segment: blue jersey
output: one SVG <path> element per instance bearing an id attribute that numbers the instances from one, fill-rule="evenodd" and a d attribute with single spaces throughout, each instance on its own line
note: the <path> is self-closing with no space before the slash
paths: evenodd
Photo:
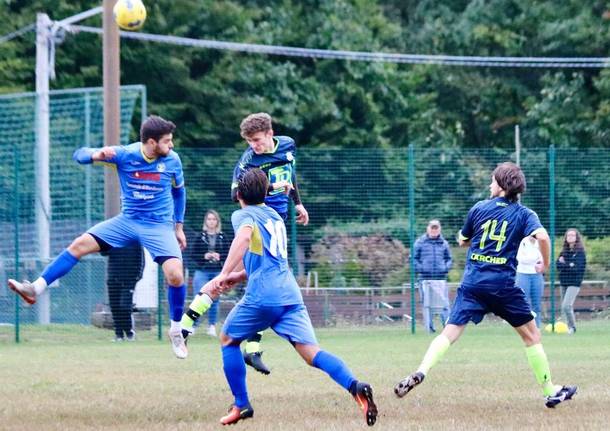
<path id="1" fill-rule="evenodd" d="M 276 306 L 302 304 L 303 302 L 299 287 L 288 265 L 287 256 L 287 244 L 286 229 L 283 221 L 276 211 L 265 205 L 248 206 L 232 213 L 232 222 L 235 233 L 243 226 L 250 226 L 252 230 L 250 245 L 243 259 L 244 266 L 248 276 L 248 280 L 243 302 L 247 304 L 269 306 Z"/>
<path id="2" fill-rule="evenodd" d="M 293 139 L 286 136 L 277 136 L 273 138 L 275 142 L 275 146 L 270 153 L 257 154 L 250 148 L 245 150 L 234 169 L 232 184 L 232 191 L 237 188 L 238 181 L 243 174 L 247 171 L 254 168 L 259 168 L 267 174 L 270 184 L 282 181 L 286 181 L 292 184 L 296 183 L 294 167 L 295 163 L 296 147 Z M 271 191 L 266 198 L 265 203 L 282 215 L 288 214 L 288 202 L 289 196 L 284 193 L 284 188 Z"/>
<path id="3" fill-rule="evenodd" d="M 169 222 L 174 221 L 174 200 L 171 187 L 178 188 L 185 186 L 181 161 L 178 155 L 172 150 L 167 156 L 149 159 L 142 153 L 142 145 L 139 141 L 126 146 L 112 146 L 117 155 L 103 162 L 116 165 L 121 191 L 122 214 L 130 218 L 159 222 Z M 75 160 L 79 151 L 91 151 L 87 149 L 80 149 L 75 154 Z"/>
<path id="4" fill-rule="evenodd" d="M 472 241 L 468 250 L 466 265 L 462 285 L 467 286 L 485 286 L 496 287 L 513 286 L 516 272 L 516 256 L 521 240 L 543 228 L 535 212 L 516 202 L 511 202 L 504 198 L 499 197 L 479 202 L 472 207 L 468 214 L 467 219 L 460 233 L 461 239 Z"/>

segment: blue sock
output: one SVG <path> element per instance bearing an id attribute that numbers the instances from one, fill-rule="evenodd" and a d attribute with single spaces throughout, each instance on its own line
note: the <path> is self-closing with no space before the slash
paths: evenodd
<path id="1" fill-rule="evenodd" d="M 347 390 L 349 391 L 352 383 L 357 381 L 348 367 L 341 359 L 334 355 L 325 351 L 321 350 L 316 355 L 313 360 L 313 366 L 320 369 L 325 372 L 336 382 Z"/>
<path id="2" fill-rule="evenodd" d="M 47 285 L 49 285 L 69 272 L 69 271 L 80 261 L 75 257 L 66 249 L 64 249 L 61 254 L 58 255 L 53 262 L 50 263 L 44 270 L 41 276 L 46 281 Z"/>
<path id="3" fill-rule="evenodd" d="M 248 395 L 246 385 L 246 367 L 239 345 L 222 346 L 223 368 L 226 379 L 230 387 L 235 400 L 235 405 L 239 408 L 249 405 Z"/>
<path id="4" fill-rule="evenodd" d="M 168 286 L 168 301 L 170 318 L 172 321 L 179 322 L 181 321 L 183 312 L 186 295 L 186 287 L 184 283 L 180 286 L 175 287 L 173 286 Z"/>

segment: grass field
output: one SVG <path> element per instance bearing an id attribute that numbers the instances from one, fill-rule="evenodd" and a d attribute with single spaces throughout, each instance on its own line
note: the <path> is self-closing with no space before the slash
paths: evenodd
<path id="1" fill-rule="evenodd" d="M 553 410 L 544 407 L 542 396 L 527 363 L 520 340 L 507 325 L 497 322 L 485 322 L 478 327 L 471 327 L 420 387 L 402 399 L 395 398 L 392 390 L 395 383 L 417 366 L 431 338 L 423 333 L 413 336 L 403 327 L 364 327 L 318 330 L 321 346 L 342 357 L 358 377 L 372 384 L 380 413 L 375 429 L 470 430 L 505 429 L 606 430 L 610 422 L 610 325 L 607 319 L 581 323 L 577 335 L 545 335 L 544 344 L 550 360 L 555 383 L 577 384 L 580 390 L 575 399 Z M 111 344 L 111 332 L 87 327 L 61 326 L 23 327 L 23 343 L 13 344 L 12 327 L 0 327 L 0 430 L 197 430 L 220 429 L 219 421 L 232 399 L 225 382 L 217 340 L 197 334 L 190 342 L 190 357 L 183 361 L 173 358 L 168 341 L 157 342 L 155 332 L 141 333 L 138 342 Z M 349 430 L 368 429 L 353 399 L 319 370 L 307 367 L 285 341 L 270 333 L 264 339 L 265 359 L 272 369 L 270 377 L 248 371 L 248 384 L 255 417 L 237 425 L 236 429 L 259 430 Z"/>

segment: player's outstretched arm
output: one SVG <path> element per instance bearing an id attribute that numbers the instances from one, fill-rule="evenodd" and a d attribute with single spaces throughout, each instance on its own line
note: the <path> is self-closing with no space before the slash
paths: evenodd
<path id="1" fill-rule="evenodd" d="M 550 243 L 551 243 L 549 235 L 545 229 L 541 229 L 535 232 L 533 236 L 538 240 L 539 246 L 540 251 L 543 259 L 544 272 L 549 269 L 550 263 Z"/>
<path id="2" fill-rule="evenodd" d="M 232 242 L 230 249 L 222 269 L 220 273 L 226 276 L 232 272 L 241 270 L 243 266 L 242 260 L 250 244 L 250 240 L 252 232 L 252 226 L 245 225 L 240 228 Z"/>
<path id="3" fill-rule="evenodd" d="M 73 153 L 73 159 L 80 164 L 89 164 L 95 162 L 106 161 L 110 161 L 116 157 L 116 151 L 114 147 L 104 147 L 100 149 L 95 149 L 84 147 L 77 150 Z"/>
<path id="4" fill-rule="evenodd" d="M 222 279 L 217 280 L 217 286 L 216 286 L 220 293 L 224 293 L 227 292 L 237 285 L 237 284 L 247 280 L 247 274 L 244 268 L 241 270 L 232 272 L 225 276 L 219 275 Z"/>
<path id="5" fill-rule="evenodd" d="M 309 223 L 309 216 L 308 212 L 305 208 L 301 200 L 296 178 L 296 174 L 293 169 L 292 178 L 292 190 L 290 191 L 290 195 L 295 205 L 295 209 L 297 214 L 296 218 L 296 222 L 305 226 Z"/>
<path id="6" fill-rule="evenodd" d="M 236 284 L 247 279 L 247 275 L 243 266 L 243 258 L 249 246 L 252 232 L 252 226 L 244 225 L 239 230 L 231 245 L 229 252 L 222 269 L 219 275 L 214 278 L 215 288 L 223 292 L 231 289 Z"/>

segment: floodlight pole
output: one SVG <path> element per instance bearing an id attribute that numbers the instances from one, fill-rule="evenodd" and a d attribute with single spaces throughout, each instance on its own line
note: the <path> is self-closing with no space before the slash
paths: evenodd
<path id="1" fill-rule="evenodd" d="M 120 145 L 120 41 L 118 28 L 114 21 L 112 8 L 117 0 L 103 0 L 103 80 L 104 102 L 104 146 Z M 105 199 L 105 214 L 106 220 L 120 213 L 119 183 L 116 171 L 105 167 L 105 181 L 104 185 Z"/>
<path id="2" fill-rule="evenodd" d="M 38 13 L 36 24 L 36 145 L 36 220 L 38 247 L 38 259 L 45 264 L 50 260 L 50 185 L 49 162 L 50 143 L 49 132 L 50 112 L 49 103 L 49 47 L 52 22 L 47 14 Z M 50 324 L 50 298 L 49 291 L 47 290 L 37 298 L 37 307 L 38 323 L 45 324 Z"/>
<path id="3" fill-rule="evenodd" d="M 50 150 L 50 113 L 49 80 L 51 75 L 50 58 L 50 52 L 54 31 L 63 26 L 67 26 L 100 13 L 103 8 L 97 7 L 54 23 L 47 14 L 38 13 L 36 23 L 36 68 L 35 72 L 36 82 L 35 128 L 36 144 L 35 150 L 36 194 L 35 211 L 38 248 L 38 260 L 45 265 L 50 259 L 50 251 L 51 211 L 49 158 Z M 39 324 L 49 324 L 51 319 L 50 308 L 50 295 L 47 289 L 43 294 L 38 297 L 36 303 L 38 320 Z"/>

